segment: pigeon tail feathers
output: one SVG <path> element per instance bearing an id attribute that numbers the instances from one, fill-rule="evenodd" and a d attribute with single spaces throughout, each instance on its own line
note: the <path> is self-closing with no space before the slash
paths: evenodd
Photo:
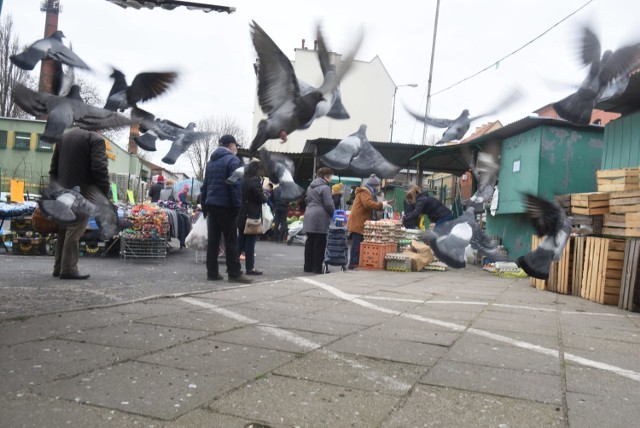
<path id="1" fill-rule="evenodd" d="M 516 263 L 521 268 L 530 276 L 539 279 L 548 279 L 549 277 L 550 266 L 554 256 L 554 252 L 552 251 L 541 248 L 537 248 L 537 249 L 525 255 L 518 258 Z"/>

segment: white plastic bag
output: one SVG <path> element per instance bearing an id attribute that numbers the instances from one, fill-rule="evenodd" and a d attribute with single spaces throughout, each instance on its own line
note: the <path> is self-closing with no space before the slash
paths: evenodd
<path id="1" fill-rule="evenodd" d="M 263 203 L 262 206 L 262 219 L 263 233 L 265 233 L 269 231 L 271 227 L 274 217 L 272 213 L 270 208 L 267 203 Z"/>
<path id="2" fill-rule="evenodd" d="M 196 222 L 193 226 L 190 233 L 185 240 L 185 245 L 189 248 L 194 249 L 198 251 L 207 251 L 208 234 L 207 221 L 204 216 L 205 215 L 200 215 Z"/>

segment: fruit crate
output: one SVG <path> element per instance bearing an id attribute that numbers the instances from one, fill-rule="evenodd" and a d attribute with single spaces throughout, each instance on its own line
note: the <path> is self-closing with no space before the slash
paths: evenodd
<path id="1" fill-rule="evenodd" d="M 359 268 L 366 270 L 384 270 L 385 256 L 389 253 L 393 253 L 397 251 L 397 243 L 373 243 L 364 242 L 360 244 Z"/>
<path id="2" fill-rule="evenodd" d="M 165 258 L 167 250 L 166 239 L 131 239 L 122 237 L 120 240 L 120 254 L 124 259 L 129 258 Z"/>
<path id="3" fill-rule="evenodd" d="M 388 253 L 385 257 L 385 270 L 389 271 L 406 272 L 411 272 L 411 258 L 405 254 L 397 253 Z"/>

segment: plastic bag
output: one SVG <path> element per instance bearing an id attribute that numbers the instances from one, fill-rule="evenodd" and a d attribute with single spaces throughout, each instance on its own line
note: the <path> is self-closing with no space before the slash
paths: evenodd
<path id="1" fill-rule="evenodd" d="M 189 248 L 194 249 L 198 251 L 207 251 L 208 234 L 207 221 L 203 215 L 200 215 L 196 222 L 193 226 L 189 234 L 185 240 L 185 245 Z"/>
<path id="2" fill-rule="evenodd" d="M 273 213 L 267 203 L 263 203 L 262 206 L 262 219 L 263 233 L 264 233 L 270 230 L 271 228 L 272 223 L 274 219 Z"/>

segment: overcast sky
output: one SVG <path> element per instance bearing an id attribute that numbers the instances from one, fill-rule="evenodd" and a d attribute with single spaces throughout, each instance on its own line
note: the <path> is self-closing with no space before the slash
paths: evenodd
<path id="1" fill-rule="evenodd" d="M 436 0 L 377 2 L 361 0 L 288 1 L 282 0 L 205 0 L 201 2 L 237 7 L 236 13 L 206 13 L 181 7 L 172 11 L 123 9 L 104 0 L 61 0 L 63 10 L 59 17 L 59 27 L 73 44 L 73 48 L 95 71 L 87 76 L 96 82 L 105 98 L 112 84 L 109 77 L 111 64 L 124 72 L 130 82 L 138 72 L 176 69 L 181 79 L 168 93 L 140 107 L 185 126 L 191 121 L 228 114 L 245 127 L 249 140 L 253 137 L 252 121 L 255 80 L 253 65 L 255 54 L 250 38 L 249 23 L 255 19 L 291 60 L 302 39 L 312 48 L 316 23 L 321 21 L 330 48 L 340 54 L 347 50 L 359 28 L 364 28 L 364 43 L 355 59 L 368 62 L 378 55 L 396 85 L 418 83 L 418 88 L 404 87 L 398 88 L 394 140 L 409 143 L 421 143 L 423 128 L 403 111 L 402 103 L 424 113 L 435 19 Z M 474 115 L 491 108 L 500 94 L 517 85 L 525 91 L 525 97 L 510 109 L 472 124 L 472 129 L 490 120 L 500 119 L 503 125 L 524 117 L 538 108 L 569 94 L 572 88 L 548 83 L 579 84 L 587 72 L 579 66 L 575 53 L 581 25 L 589 22 L 599 36 L 603 49 L 614 49 L 640 39 L 640 0 L 441 0 L 432 85 L 432 95 L 473 74 L 523 46 L 584 5 L 583 9 L 495 67 L 432 97 L 430 115 L 443 118 L 456 118 L 465 107 Z M 2 19 L 10 14 L 14 22 L 14 30 L 23 45 L 43 37 L 45 16 L 40 10 L 41 0 L 3 0 Z M 157 161 L 168 151 L 169 142 L 159 146 Z M 443 130 L 430 128 L 439 138 Z"/>

